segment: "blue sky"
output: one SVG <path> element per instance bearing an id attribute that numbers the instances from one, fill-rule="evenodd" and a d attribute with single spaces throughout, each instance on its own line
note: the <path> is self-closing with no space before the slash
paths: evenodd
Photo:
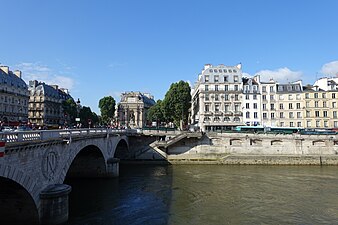
<path id="1" fill-rule="evenodd" d="M 83 105 L 90 106 L 93 111 L 99 113 L 98 102 L 101 97 L 112 95 L 118 102 L 120 93 L 126 91 L 150 92 L 157 100 L 163 98 L 171 83 L 183 80 L 194 83 L 205 63 L 232 65 L 242 62 L 243 73 L 251 75 L 259 73 L 266 79 L 273 77 L 281 83 L 301 79 L 306 83 L 313 83 L 315 79 L 324 76 L 335 76 L 338 72 L 338 1 L 334 0 L 235 0 L 210 0 L 206 1 L 192 0 L 169 0 L 60 0 L 56 1 L 46 0 L 0 0 L 1 31 L 0 42 L 1 49 L 0 63 L 9 66 L 11 70 L 19 69 L 23 71 L 23 79 L 27 82 L 32 79 L 69 88 L 74 99 L 80 98 Z"/>

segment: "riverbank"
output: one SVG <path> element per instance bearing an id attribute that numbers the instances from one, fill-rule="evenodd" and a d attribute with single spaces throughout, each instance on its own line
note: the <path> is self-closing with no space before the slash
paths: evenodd
<path id="1" fill-rule="evenodd" d="M 306 165 L 329 166 L 338 166 L 338 155 L 326 155 L 322 156 L 318 155 L 235 155 L 213 154 L 185 154 L 183 155 L 170 155 L 167 160 L 162 159 L 148 160 L 126 160 L 119 162 L 122 164 L 158 164 L 163 165 L 168 164 L 183 165 L 187 164 L 188 165 L 192 164 L 201 165 Z"/>

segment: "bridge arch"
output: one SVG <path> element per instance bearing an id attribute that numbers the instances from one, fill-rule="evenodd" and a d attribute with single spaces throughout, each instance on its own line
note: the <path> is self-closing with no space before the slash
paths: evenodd
<path id="1" fill-rule="evenodd" d="M 25 187 L 13 180 L 5 177 L 0 177 L 0 216 L 2 224 L 39 224 L 39 215 L 35 200 L 32 197 L 30 192 Z"/>
<path id="2" fill-rule="evenodd" d="M 127 138 L 122 138 L 116 142 L 115 151 L 114 149 L 113 155 L 112 157 L 120 159 L 126 159 L 130 158 L 130 153 L 129 149 L 128 140 L 125 139 Z"/>

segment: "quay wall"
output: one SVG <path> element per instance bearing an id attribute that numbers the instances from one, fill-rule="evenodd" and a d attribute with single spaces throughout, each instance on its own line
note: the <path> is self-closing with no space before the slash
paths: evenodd
<path id="1" fill-rule="evenodd" d="M 203 135 L 199 138 L 185 138 L 170 146 L 163 150 L 167 152 L 167 160 L 173 164 L 249 164 L 288 165 L 338 165 L 338 135 L 312 135 L 290 134 L 262 134 L 240 133 L 215 133 L 211 132 Z M 157 152 L 151 149 L 144 154 L 142 159 L 146 159 L 148 155 L 150 159 L 158 159 L 153 156 Z"/>

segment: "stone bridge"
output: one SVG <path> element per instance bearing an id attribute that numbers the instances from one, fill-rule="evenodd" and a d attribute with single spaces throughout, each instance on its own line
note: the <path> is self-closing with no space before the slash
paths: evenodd
<path id="1" fill-rule="evenodd" d="M 65 179 L 71 177 L 115 177 L 119 175 L 119 159 L 129 152 L 129 137 L 138 133 L 135 130 L 80 129 L 79 130 L 65 130 L 43 131 L 8 133 L 0 133 L 1 143 L 5 143 L 5 147 L 0 147 L 0 212 L 1 224 L 6 224 L 14 219 L 19 224 L 26 224 L 30 222 L 36 224 L 59 224 L 65 222 L 68 218 L 68 195 L 72 188 L 68 185 L 64 184 Z"/>

